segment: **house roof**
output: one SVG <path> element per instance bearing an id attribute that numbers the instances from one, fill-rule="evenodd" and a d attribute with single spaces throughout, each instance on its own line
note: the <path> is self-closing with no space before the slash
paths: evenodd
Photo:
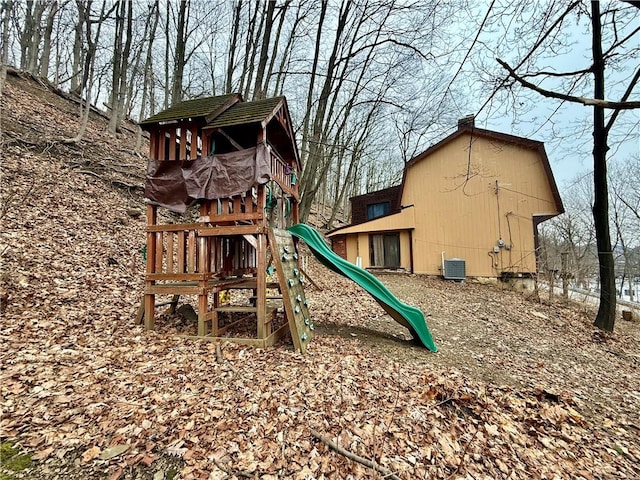
<path id="1" fill-rule="evenodd" d="M 204 97 L 183 101 L 173 105 L 169 108 L 158 113 L 139 123 L 142 125 L 147 125 L 165 122 L 176 121 L 189 118 L 213 116 L 222 112 L 238 102 L 242 102 L 242 98 L 240 94 L 231 94 L 216 96 Z"/>
<path id="2" fill-rule="evenodd" d="M 538 152 L 540 156 L 544 170 L 546 174 L 556 207 L 560 213 L 564 213 L 564 207 L 551 168 L 549 160 L 544 147 L 544 143 L 539 141 L 517 136 L 494 131 L 477 128 L 472 123 L 459 125 L 459 129 L 442 140 L 431 146 L 426 150 L 413 158 L 405 165 L 401 187 L 400 199 L 402 198 L 407 172 L 410 167 L 428 157 L 437 150 L 452 141 L 464 135 L 468 135 L 501 141 L 508 143 L 520 145 L 525 148 L 529 148 Z"/>
<path id="3" fill-rule="evenodd" d="M 350 201 L 356 200 L 377 194 L 383 194 L 395 197 L 398 193 L 399 195 L 401 185 L 397 185 L 372 192 L 370 192 L 356 196 L 350 197 Z"/>
<path id="4" fill-rule="evenodd" d="M 215 128 L 252 123 L 258 123 L 262 122 L 267 123 L 281 106 L 285 98 L 281 96 L 248 102 L 238 102 L 215 118 L 207 125 L 207 128 Z"/>
<path id="5" fill-rule="evenodd" d="M 354 225 L 349 225 L 335 229 L 327 234 L 328 237 L 357 233 L 372 232 L 394 231 L 403 230 L 411 230 L 415 228 L 415 208 L 405 208 L 396 213 L 376 218 L 366 222 Z"/>

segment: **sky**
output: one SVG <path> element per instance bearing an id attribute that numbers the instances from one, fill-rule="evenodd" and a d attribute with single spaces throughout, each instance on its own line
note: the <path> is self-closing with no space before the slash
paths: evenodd
<path id="1" fill-rule="evenodd" d="M 592 124 L 593 108 L 581 105 L 548 98 L 534 92 L 527 92 L 522 89 L 514 89 L 516 104 L 501 101 L 505 96 L 498 98 L 482 110 L 476 119 L 476 126 L 546 142 L 545 146 L 555 178 L 561 193 L 577 179 L 592 170 Z M 545 69 L 560 72 L 574 71 L 589 67 L 591 63 L 591 40 L 586 15 L 576 22 L 574 15 L 564 29 L 567 37 L 563 39 L 567 47 L 554 50 L 545 49 L 536 63 Z M 608 158 L 610 163 L 631 159 L 638 162 L 638 182 L 640 183 L 640 111 L 627 110 L 621 113 L 611 131 Z M 498 54 L 512 66 L 516 65 L 523 55 L 523 51 L 504 49 L 499 53 L 501 43 L 506 43 L 512 34 L 485 25 L 474 48 L 475 54 L 486 57 L 489 66 Z M 620 65 L 618 73 L 609 69 L 606 83 L 608 100 L 618 100 L 628 84 L 628 79 L 638 67 L 638 56 Z M 467 113 L 475 113 L 491 94 L 491 89 L 480 89 L 475 92 L 476 101 L 469 102 Z M 477 3 L 474 15 L 478 28 L 488 8 L 488 2 Z M 585 85 L 572 93 L 578 96 L 593 97 L 593 86 Z M 557 82 L 552 79 L 543 81 L 550 90 L 559 89 Z M 632 99 L 640 100 L 640 86 L 636 86 Z M 630 46 L 640 48 L 640 34 L 636 34 L 636 41 Z M 640 21 L 628 23 L 628 29 L 638 28 Z M 540 78 L 535 76 L 532 81 L 537 84 Z M 606 48 L 609 43 L 606 39 L 603 44 Z M 469 78 L 473 78 L 473 72 L 469 71 Z M 474 36 L 469 35 L 469 45 Z M 622 37 L 627 32 L 619 32 Z M 520 68 L 519 73 L 526 71 Z"/>

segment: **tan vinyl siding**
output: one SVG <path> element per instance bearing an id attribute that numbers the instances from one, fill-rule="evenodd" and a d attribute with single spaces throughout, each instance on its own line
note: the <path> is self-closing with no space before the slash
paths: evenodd
<path id="1" fill-rule="evenodd" d="M 359 255 L 358 244 L 358 240 L 357 235 L 347 235 L 346 240 L 347 260 L 352 263 L 356 265 L 356 259 Z"/>
<path id="2" fill-rule="evenodd" d="M 463 258 L 466 262 L 467 274 L 471 276 L 497 276 L 504 272 L 527 273 L 536 271 L 533 229 L 533 215 L 553 215 L 559 213 L 549 183 L 539 151 L 516 144 L 480 137 L 470 140 L 470 133 L 457 137 L 407 169 L 402 200 L 403 205 L 415 204 L 415 229 L 413 233 L 414 273 L 440 274 L 441 252 L 445 251 L 445 258 Z M 501 238 L 511 249 L 501 248 L 498 254 L 490 253 Z"/>
<path id="3" fill-rule="evenodd" d="M 410 239 L 410 233 L 407 231 L 400 231 L 400 251 L 401 255 L 400 262 L 400 267 L 408 271 L 411 269 L 411 260 L 410 256 L 411 252 Z"/>

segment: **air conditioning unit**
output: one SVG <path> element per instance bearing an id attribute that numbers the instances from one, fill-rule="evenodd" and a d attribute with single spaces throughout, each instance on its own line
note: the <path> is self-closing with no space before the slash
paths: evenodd
<path id="1" fill-rule="evenodd" d="M 451 280 L 465 280 L 466 276 L 466 268 L 465 259 L 453 258 L 444 260 L 444 279 Z"/>

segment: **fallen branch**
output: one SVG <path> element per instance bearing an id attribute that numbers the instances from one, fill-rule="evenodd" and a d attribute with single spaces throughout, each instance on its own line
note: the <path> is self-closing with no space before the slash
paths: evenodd
<path id="1" fill-rule="evenodd" d="M 324 443 L 333 450 L 349 459 L 368 467 L 382 474 L 386 478 L 394 480 L 400 480 L 400 478 L 392 471 L 387 468 L 380 465 L 374 461 L 359 456 L 339 446 L 339 445 L 329 438 L 312 429 L 311 432 L 312 436 Z"/>

